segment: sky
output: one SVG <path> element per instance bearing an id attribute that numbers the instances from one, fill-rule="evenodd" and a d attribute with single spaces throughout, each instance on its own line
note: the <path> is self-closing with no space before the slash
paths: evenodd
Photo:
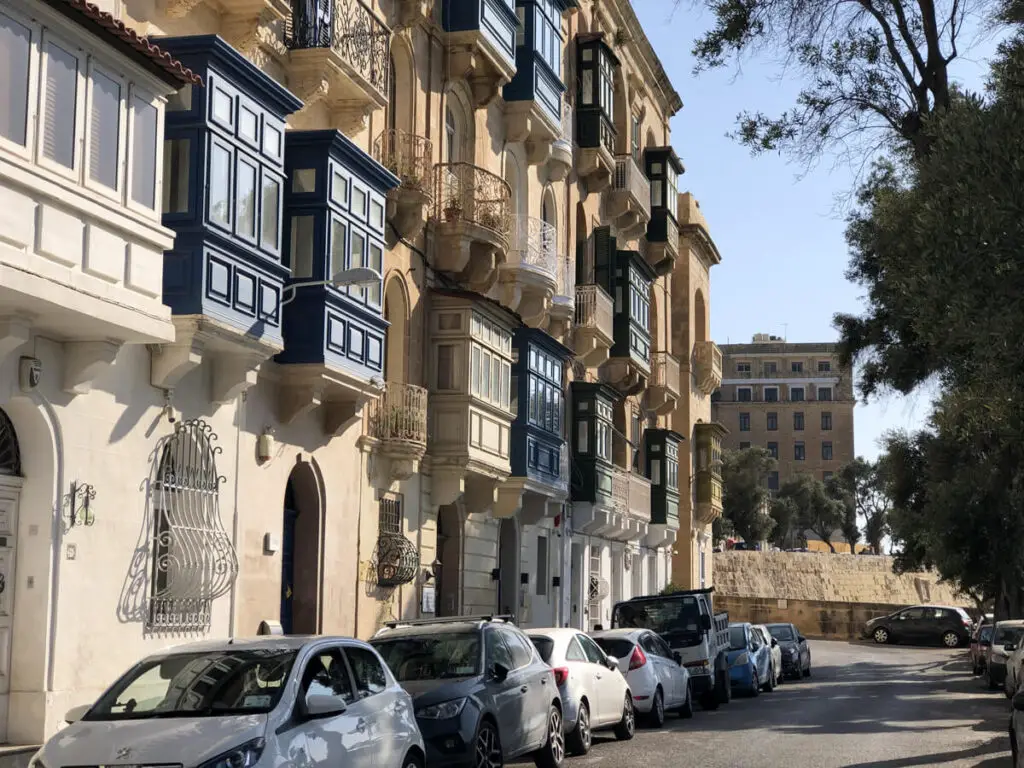
<path id="1" fill-rule="evenodd" d="M 723 260 L 711 273 L 711 336 L 718 344 L 749 342 L 754 333 L 773 333 L 793 342 L 835 341 L 838 337 L 831 324 L 835 312 L 862 312 L 861 290 L 843 278 L 848 260 L 841 203 L 853 187 L 856 169 L 826 157 L 810 171 L 776 154 L 753 157 L 747 149 L 727 136 L 740 110 L 763 111 L 775 117 L 793 104 L 801 83 L 780 81 L 775 63 L 748 59 L 739 72 L 732 66 L 694 76 L 691 42 L 712 25 L 712 14 L 687 0 L 677 6 L 670 0 L 633 0 L 633 5 L 647 35 L 685 106 L 671 122 L 672 142 L 686 169 L 678 188 L 696 195 Z M 894 394 L 855 409 L 855 451 L 872 459 L 879 453 L 878 440 L 887 429 L 921 427 L 930 411 L 931 394 L 925 392 L 903 397 Z M 959 63 L 954 62 L 953 79 L 973 90 L 980 90 L 996 42 L 982 37 Z"/>

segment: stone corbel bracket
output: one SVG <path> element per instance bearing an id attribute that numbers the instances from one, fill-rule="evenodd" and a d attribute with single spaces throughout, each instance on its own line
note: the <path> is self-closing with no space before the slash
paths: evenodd
<path id="1" fill-rule="evenodd" d="M 89 393 L 93 383 L 114 361 L 123 344 L 118 341 L 83 341 L 81 342 L 65 342 L 64 347 L 64 371 L 62 389 L 67 393 L 76 395 Z"/>
<path id="2" fill-rule="evenodd" d="M 4 366 L 8 358 L 21 349 L 31 338 L 32 323 L 29 318 L 21 316 L 9 316 L 0 318 L 0 369 Z"/>

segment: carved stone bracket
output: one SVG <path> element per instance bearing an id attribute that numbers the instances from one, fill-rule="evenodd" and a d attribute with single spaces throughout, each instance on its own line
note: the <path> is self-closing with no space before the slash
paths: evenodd
<path id="1" fill-rule="evenodd" d="M 256 384 L 262 359 L 243 354 L 220 353 L 213 360 L 211 387 L 211 399 L 213 403 L 220 404 L 231 402 L 244 392 Z"/>
<path id="2" fill-rule="evenodd" d="M 203 343 L 193 334 L 188 334 L 182 339 L 181 334 L 173 344 L 151 345 L 151 384 L 155 387 L 166 390 L 174 389 L 178 382 L 187 374 L 201 364 Z"/>
<path id="3" fill-rule="evenodd" d="M 494 503 L 492 509 L 492 516 L 497 519 L 514 517 L 523 507 L 524 492 L 521 484 L 513 481 L 498 486 Z"/>
<path id="4" fill-rule="evenodd" d="M 19 316 L 0 317 L 0 367 L 2 367 L 8 357 L 17 351 L 31 339 L 31 321 L 27 318 Z"/>
<path id="5" fill-rule="evenodd" d="M 90 391 L 93 381 L 113 363 L 122 345 L 122 342 L 98 341 L 85 341 L 83 342 L 68 342 L 64 344 L 64 372 L 62 389 L 71 394 L 84 394 Z"/>
<path id="6" fill-rule="evenodd" d="M 308 413 L 321 405 L 322 389 L 319 385 L 308 382 L 281 382 L 278 389 L 278 418 L 282 424 L 288 425 L 292 423 L 302 415 Z"/>
<path id="7" fill-rule="evenodd" d="M 256 65 L 261 67 L 272 61 L 286 59 L 288 52 L 279 30 L 280 25 L 276 23 L 282 20 L 281 9 L 268 7 L 240 13 L 229 13 L 223 18 L 221 35 L 235 48 Z"/>
<path id="8" fill-rule="evenodd" d="M 166 15 L 170 18 L 182 18 L 186 16 L 197 6 L 203 1 L 201 0 L 166 0 L 166 5 L 165 9 Z"/>
<path id="9" fill-rule="evenodd" d="M 357 134 L 367 127 L 370 116 L 374 110 L 374 105 L 368 102 L 344 101 L 336 104 L 331 110 L 331 125 L 347 135 Z"/>
<path id="10" fill-rule="evenodd" d="M 357 419 L 362 416 L 362 408 L 365 403 L 366 399 L 360 399 L 328 401 L 322 404 L 324 430 L 327 435 L 336 436 L 340 434 Z"/>
<path id="11" fill-rule="evenodd" d="M 465 486 L 465 470 L 460 467 L 435 467 L 431 471 L 431 504 L 439 507 L 454 503 L 462 496 Z"/>
<path id="12" fill-rule="evenodd" d="M 289 84 L 291 91 L 304 103 L 303 112 L 311 106 L 326 98 L 329 91 L 329 82 L 324 76 L 311 75 L 310 76 L 290 79 Z"/>

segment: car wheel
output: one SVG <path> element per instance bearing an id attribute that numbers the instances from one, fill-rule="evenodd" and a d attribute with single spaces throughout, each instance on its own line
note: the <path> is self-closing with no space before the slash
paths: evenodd
<path id="1" fill-rule="evenodd" d="M 951 630 L 946 632 L 942 636 L 942 642 L 945 647 L 950 648 L 957 648 L 961 642 L 959 634 Z"/>
<path id="2" fill-rule="evenodd" d="M 885 644 L 889 643 L 891 638 L 888 630 L 882 626 L 874 630 L 872 636 L 875 643 L 880 644 Z"/>
<path id="3" fill-rule="evenodd" d="M 989 690 L 995 690 L 999 687 L 997 683 L 993 680 L 990 669 L 985 672 L 987 686 Z"/>
<path id="4" fill-rule="evenodd" d="M 766 692 L 770 692 L 774 691 L 775 685 L 775 676 L 774 667 L 770 665 L 768 673 L 768 680 L 764 684 L 762 689 Z"/>
<path id="5" fill-rule="evenodd" d="M 474 750 L 474 768 L 503 768 L 504 764 L 503 755 L 498 729 L 490 721 L 483 721 L 479 727 L 475 741 Z"/>
<path id="6" fill-rule="evenodd" d="M 635 733 L 635 712 L 631 697 L 631 693 L 626 692 L 621 719 L 614 729 L 614 733 L 617 739 L 627 741 L 632 739 Z"/>
<path id="7" fill-rule="evenodd" d="M 811 665 L 809 660 L 807 667 L 803 671 L 803 677 L 807 678 L 811 677 Z"/>
<path id="8" fill-rule="evenodd" d="M 592 735 L 589 712 L 589 708 L 587 702 L 583 701 L 580 705 L 575 729 L 566 737 L 567 745 L 570 752 L 575 755 L 586 755 L 590 750 L 592 743 Z"/>
<path id="9" fill-rule="evenodd" d="M 694 708 L 692 698 L 692 691 L 688 683 L 687 688 L 686 699 L 684 705 L 679 710 L 679 716 L 686 719 L 694 717 Z"/>
<path id="10" fill-rule="evenodd" d="M 1019 748 L 1017 742 L 1013 719 L 1011 718 L 1009 731 L 1009 735 L 1011 748 L 1012 761 L 1014 768 L 1019 767 Z"/>
<path id="11" fill-rule="evenodd" d="M 755 668 L 752 672 L 752 687 L 749 694 L 753 697 L 757 697 L 760 692 L 760 683 L 758 675 Z"/>
<path id="12" fill-rule="evenodd" d="M 650 726 L 656 728 L 660 728 L 664 725 L 665 719 L 664 698 L 660 687 L 655 690 L 651 711 L 647 719 Z"/>
<path id="13" fill-rule="evenodd" d="M 534 762 L 540 768 L 560 768 L 565 758 L 565 739 L 561 711 L 558 706 L 552 704 L 549 709 L 548 718 L 547 737 L 543 746 L 534 754 Z"/>
<path id="14" fill-rule="evenodd" d="M 424 763 L 422 757 L 414 753 L 410 752 L 405 758 L 403 762 L 403 768 L 423 768 Z"/>

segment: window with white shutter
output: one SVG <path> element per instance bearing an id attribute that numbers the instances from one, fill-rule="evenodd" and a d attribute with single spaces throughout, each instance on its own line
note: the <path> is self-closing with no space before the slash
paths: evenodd
<path id="1" fill-rule="evenodd" d="M 131 144 L 132 164 L 131 197 L 133 201 L 150 209 L 155 208 L 156 160 L 157 150 L 157 109 L 144 99 L 135 94 L 132 99 L 133 119 L 133 127 Z"/>
<path id="2" fill-rule="evenodd" d="M 27 124 L 29 72 L 32 36 L 30 29 L 0 12 L 0 136 L 23 146 L 27 140 Z"/>
<path id="3" fill-rule="evenodd" d="M 118 160 L 121 96 L 121 86 L 118 82 L 94 69 L 91 76 L 91 95 L 89 141 L 89 178 L 112 189 L 118 189 Z"/>
<path id="4" fill-rule="evenodd" d="M 46 72 L 44 87 L 44 118 L 42 144 L 43 156 L 68 168 L 74 168 L 75 117 L 77 106 L 77 85 L 79 66 L 78 58 L 50 40 L 45 46 Z"/>

